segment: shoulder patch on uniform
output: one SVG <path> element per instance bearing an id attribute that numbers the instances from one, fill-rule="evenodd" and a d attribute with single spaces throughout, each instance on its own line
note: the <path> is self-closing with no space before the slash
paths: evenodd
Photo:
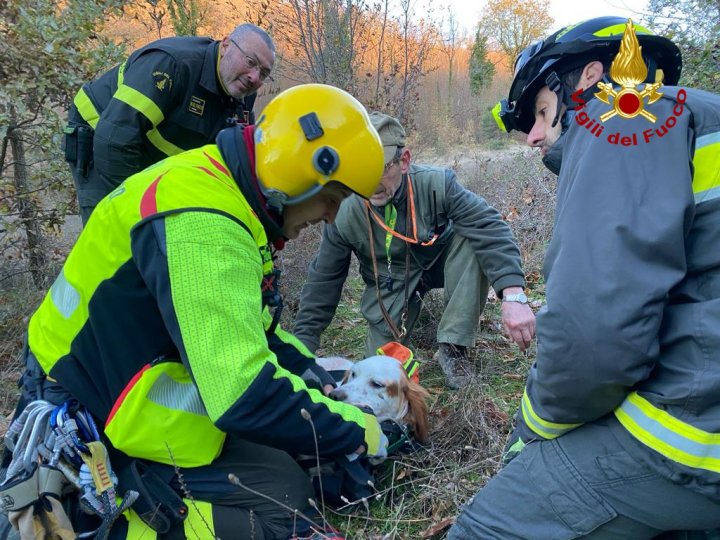
<path id="1" fill-rule="evenodd" d="M 199 98 L 195 96 L 191 96 L 190 102 L 188 108 L 189 112 L 202 116 L 204 111 L 205 104 L 205 100 Z"/>
<path id="2" fill-rule="evenodd" d="M 172 79 L 168 73 L 161 71 L 154 71 L 152 75 L 155 81 L 155 85 L 157 89 L 161 92 L 165 90 L 171 91 L 173 82 Z"/>

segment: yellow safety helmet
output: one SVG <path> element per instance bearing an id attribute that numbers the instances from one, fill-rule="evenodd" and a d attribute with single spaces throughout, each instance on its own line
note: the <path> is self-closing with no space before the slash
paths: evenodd
<path id="1" fill-rule="evenodd" d="M 271 204 L 280 206 L 296 204 L 316 194 L 329 182 L 336 181 L 363 197 L 368 198 L 375 192 L 383 173 L 384 157 L 382 144 L 363 105 L 348 93 L 335 87 L 321 84 L 304 84 L 283 91 L 267 104 L 256 124 L 255 143 L 256 173 L 262 190 Z"/>

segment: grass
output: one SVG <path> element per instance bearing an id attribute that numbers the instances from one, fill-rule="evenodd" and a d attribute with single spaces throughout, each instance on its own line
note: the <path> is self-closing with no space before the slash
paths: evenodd
<path id="1" fill-rule="evenodd" d="M 320 347 L 317 352 L 317 356 L 342 356 L 353 359 L 359 359 L 363 357 L 365 342 L 365 322 L 360 310 L 360 301 L 364 288 L 364 284 L 359 276 L 355 275 L 349 278 L 346 282 L 342 297 L 337 309 L 334 321 L 323 335 Z"/>

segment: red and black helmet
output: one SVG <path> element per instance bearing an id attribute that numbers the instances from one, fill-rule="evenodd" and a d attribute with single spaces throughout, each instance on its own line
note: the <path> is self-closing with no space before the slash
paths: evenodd
<path id="1" fill-rule="evenodd" d="M 503 131 L 518 130 L 528 134 L 534 123 L 533 109 L 535 97 L 540 89 L 546 85 L 553 87 L 550 80 L 558 81 L 564 75 L 594 60 L 610 62 L 617 55 L 628 19 L 614 16 L 604 16 L 562 28 L 544 40 L 538 40 L 523 50 L 515 61 L 513 80 L 507 100 L 503 99 L 493 110 L 493 115 Z M 655 82 L 656 70 L 663 70 L 663 84 L 676 85 L 681 75 L 682 60 L 679 48 L 667 38 L 655 35 L 648 29 L 640 25 L 633 23 L 648 71 L 648 79 L 644 82 Z"/>

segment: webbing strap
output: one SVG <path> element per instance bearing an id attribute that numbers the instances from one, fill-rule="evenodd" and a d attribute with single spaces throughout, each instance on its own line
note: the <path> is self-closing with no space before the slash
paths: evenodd
<path id="1" fill-rule="evenodd" d="M 404 304 L 400 319 L 400 328 L 395 324 L 385 306 L 380 293 L 380 284 L 374 245 L 375 240 L 373 232 L 371 217 L 374 213 L 369 206 L 366 209 L 366 218 L 368 229 L 368 235 L 370 246 L 370 256 L 372 261 L 376 292 L 378 304 L 384 319 L 389 328 L 394 339 L 400 342 L 406 335 L 405 322 L 408 316 L 409 304 L 409 278 L 410 250 L 408 245 L 405 246 L 406 259 L 405 264 L 405 277 L 403 285 L 404 289 Z"/>
<path id="2" fill-rule="evenodd" d="M 390 271 L 391 265 L 391 256 L 390 249 L 393 237 L 391 231 L 395 229 L 396 224 L 397 220 L 397 212 L 393 203 L 390 200 L 385 207 L 385 222 L 390 230 L 386 234 L 385 244 L 386 250 L 386 254 L 388 262 L 388 268 Z"/>

